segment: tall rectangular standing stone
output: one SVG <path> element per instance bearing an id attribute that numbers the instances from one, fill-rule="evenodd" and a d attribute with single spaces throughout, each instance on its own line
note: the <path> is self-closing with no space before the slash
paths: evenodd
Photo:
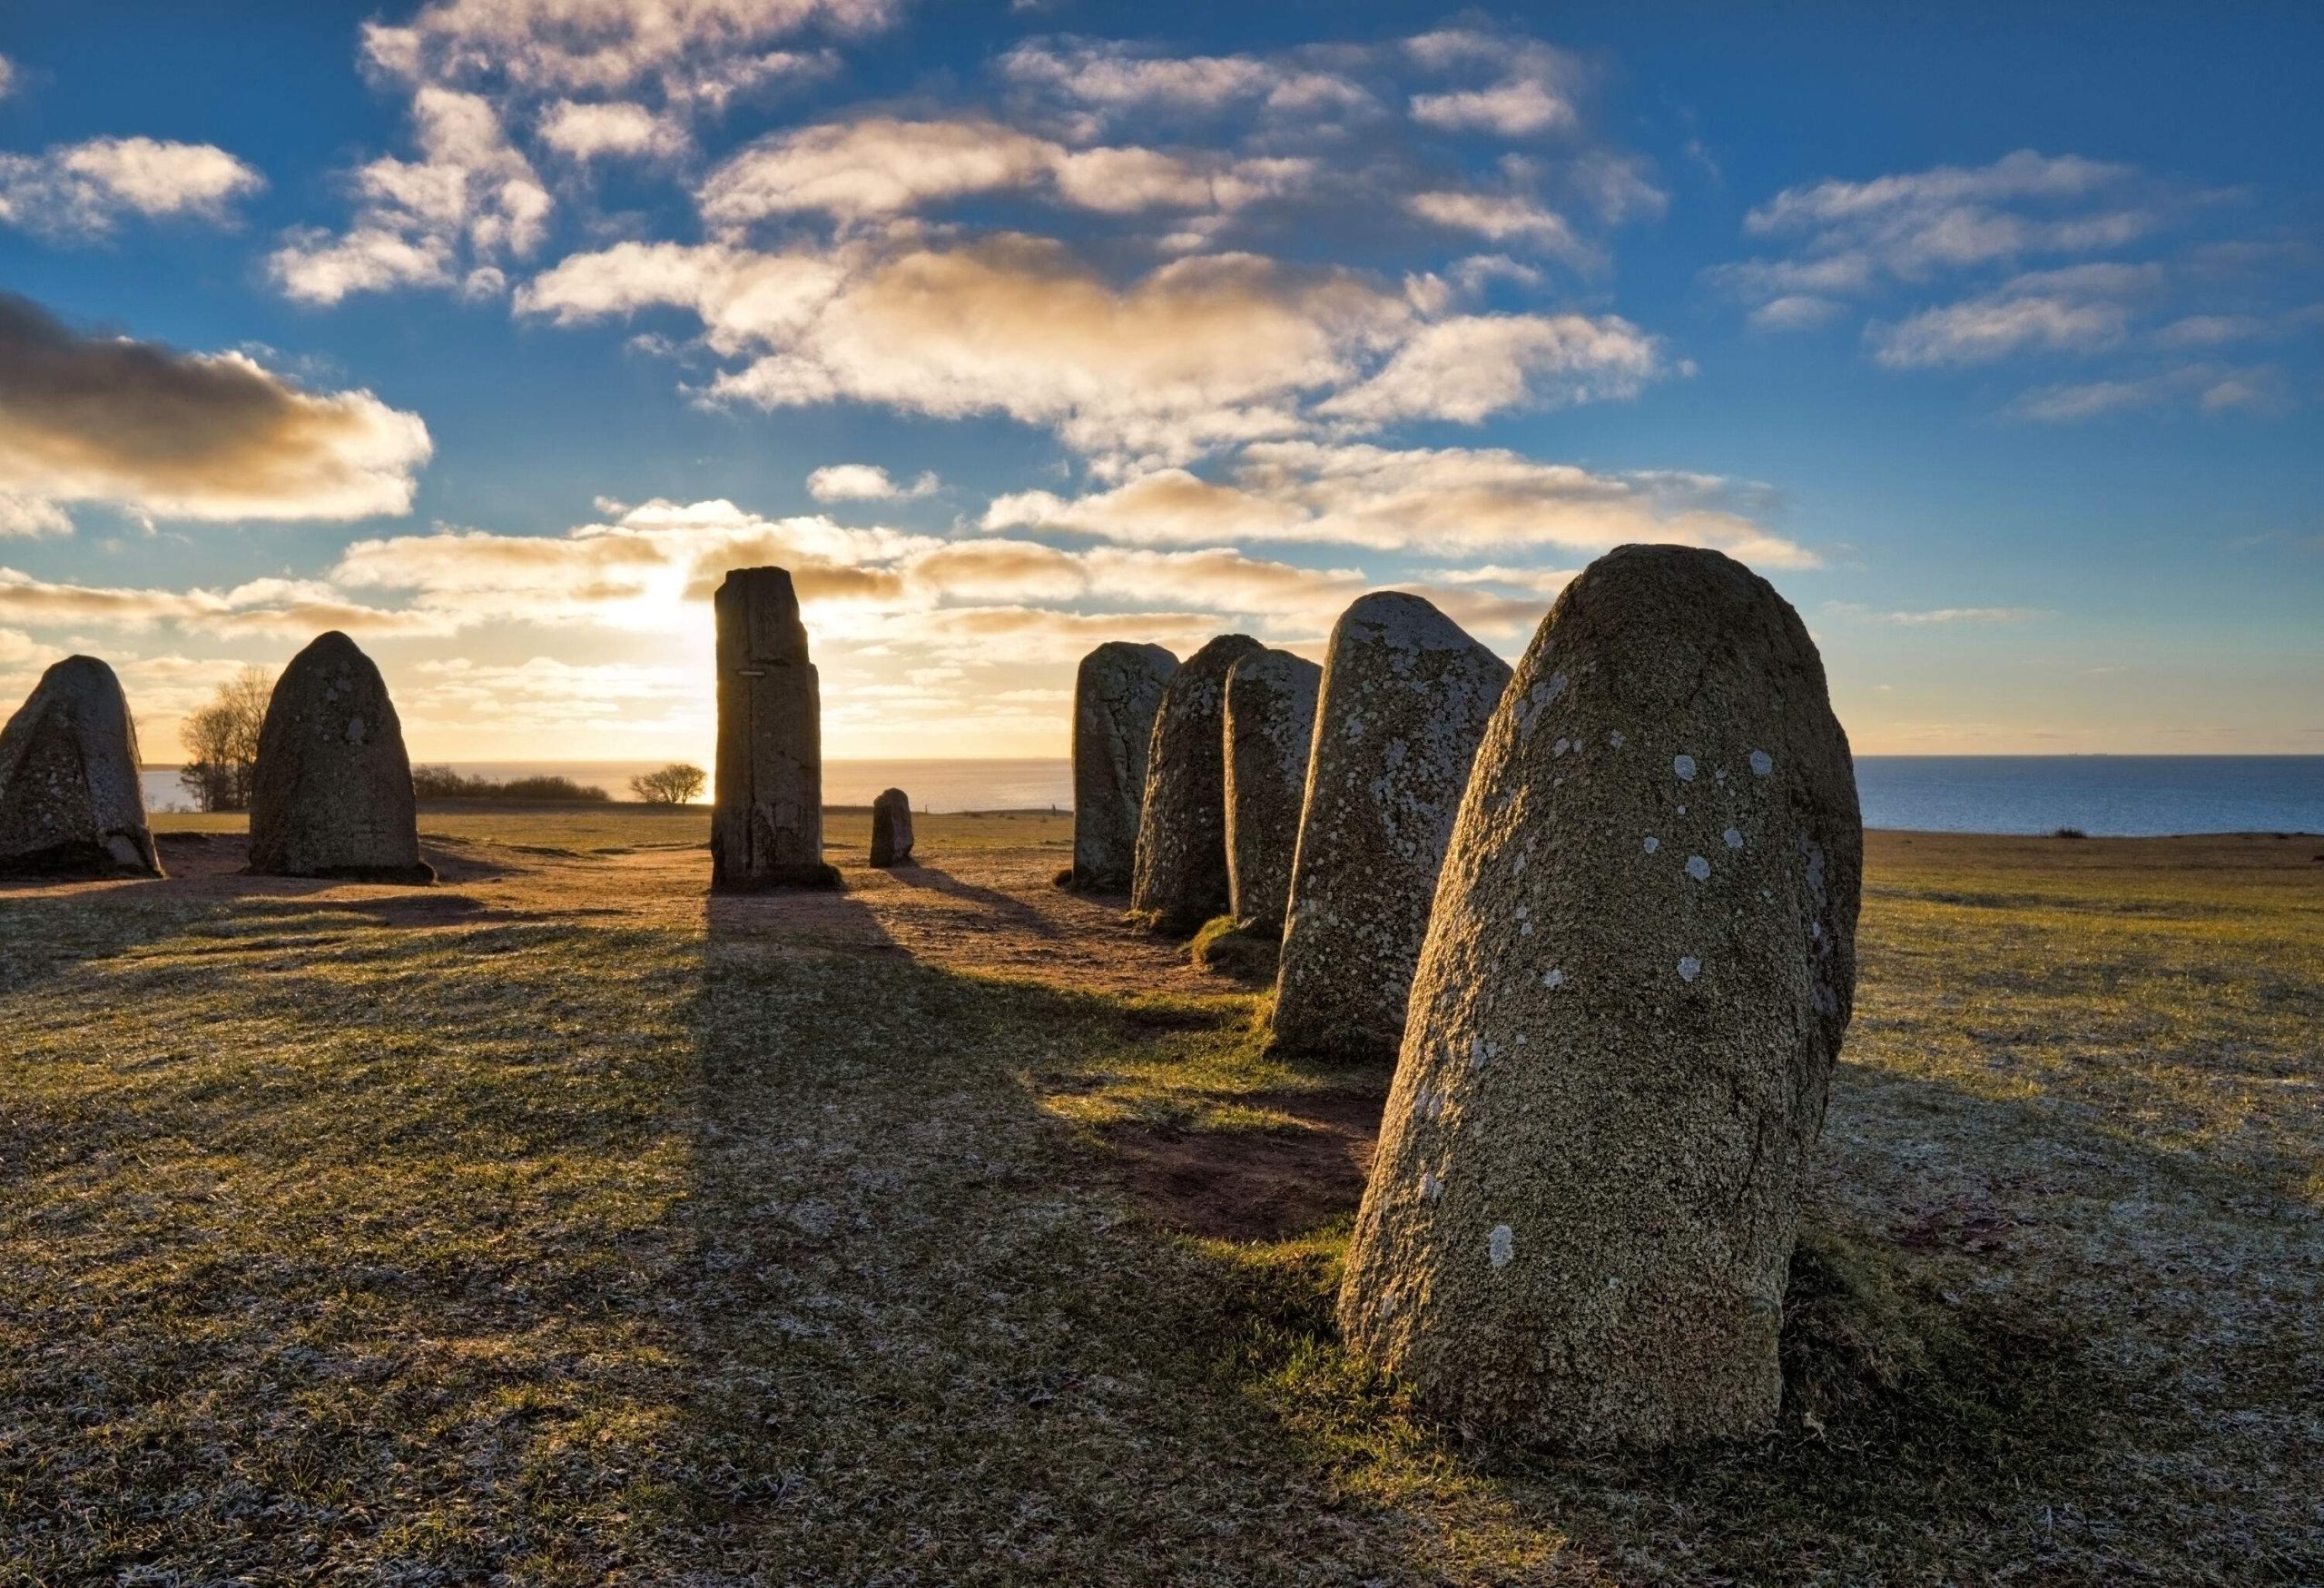
<path id="1" fill-rule="evenodd" d="M 1072 764 L 1075 794 L 1074 850 L 1068 881 L 1076 888 L 1103 892 L 1127 889 L 1131 883 L 1154 721 L 1168 682 L 1179 667 L 1176 657 L 1163 646 L 1116 641 L 1102 644 L 1084 657 L 1078 669 L 1072 735 Z"/>
<path id="2" fill-rule="evenodd" d="M 838 873 L 822 860 L 819 684 L 790 574 L 781 567 L 731 569 L 715 594 L 718 729 L 712 842 L 714 890 L 732 892 L 785 886 L 837 887 Z"/>

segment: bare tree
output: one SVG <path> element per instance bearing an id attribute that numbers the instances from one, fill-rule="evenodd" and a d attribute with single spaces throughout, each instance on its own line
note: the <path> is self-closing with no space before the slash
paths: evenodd
<path id="1" fill-rule="evenodd" d="M 273 678 L 263 667 L 246 665 L 235 676 L 220 686 L 212 702 L 186 718 L 181 727 L 181 743 L 190 760 L 181 770 L 179 781 L 202 810 L 213 812 L 247 810 L 251 795 L 260 735 L 272 692 Z"/>
<path id="2" fill-rule="evenodd" d="M 651 773 L 631 778 L 630 787 L 641 801 L 655 804 L 683 804 L 691 802 L 703 789 L 707 780 L 704 770 L 689 764 L 675 763 Z"/>

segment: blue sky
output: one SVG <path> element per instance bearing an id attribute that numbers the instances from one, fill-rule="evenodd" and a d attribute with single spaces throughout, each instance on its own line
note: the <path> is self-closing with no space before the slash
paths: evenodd
<path id="1" fill-rule="evenodd" d="M 0 694 L 77 648 L 121 669 L 155 759 L 173 754 L 175 719 L 241 663 L 277 665 L 320 626 L 348 627 L 382 664 L 422 758 L 705 755 L 708 583 L 737 561 L 781 560 L 802 573 L 835 755 L 1061 754 L 1072 660 L 1101 638 L 1155 638 L 1182 651 L 1230 626 L 1313 655 L 1335 612 L 1365 587 L 1412 587 L 1513 656 L 1566 576 L 1622 539 L 1679 538 L 1730 549 L 1777 583 L 1816 632 L 1860 751 L 2324 751 L 2324 196 L 2316 176 L 2324 19 L 2299 5 L 2025 17 L 2020 8 L 1785 7 L 1776 19 L 1707 5 L 1537 8 L 920 4 L 901 0 L 451 0 L 424 7 L 19 4 L 0 24 Z"/>

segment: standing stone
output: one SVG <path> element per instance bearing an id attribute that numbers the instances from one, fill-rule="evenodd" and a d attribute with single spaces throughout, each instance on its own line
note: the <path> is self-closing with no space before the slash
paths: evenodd
<path id="1" fill-rule="evenodd" d="M 1570 1444 L 1647 1446 L 1764 1430 L 1779 1406 L 1777 1336 L 1802 1187 L 1852 1001 L 1862 840 L 1852 763 L 1816 647 L 1794 610 L 1762 579 L 1718 552 L 1636 545 L 1608 553 L 1568 586 L 1536 636 L 1488 732 L 1455 833 L 1413 993 L 1413 1010 L 1339 1303 L 1350 1344 L 1412 1385 L 1435 1414 L 1465 1425 Z"/>
<path id="2" fill-rule="evenodd" d="M 1174 655 L 1158 646 L 1108 642 L 1083 657 L 1077 676 L 1072 745 L 1075 808 L 1072 886 L 1095 891 L 1126 891 L 1131 881 L 1154 720 L 1166 686 L 1179 666 Z"/>
<path id="3" fill-rule="evenodd" d="M 910 863 L 913 845 L 911 814 L 908 794 L 900 789 L 889 788 L 877 796 L 872 806 L 870 863 L 876 867 L 890 867 Z"/>
<path id="4" fill-rule="evenodd" d="M 837 887 L 838 873 L 822 860 L 819 684 L 790 574 L 781 567 L 731 569 L 715 594 L 718 729 L 712 842 L 714 891 L 743 891 L 781 886 Z"/>
<path id="5" fill-rule="evenodd" d="M 1279 1050 L 1353 1060 L 1393 1058 L 1402 1039 L 1409 988 L 1424 935 L 1440 867 L 1479 740 L 1511 675 L 1508 666 L 1422 597 L 1384 591 L 1357 599 L 1337 621 L 1327 652 L 1282 950 L 1271 1040 Z"/>
<path id="6" fill-rule="evenodd" d="M 1322 668 L 1288 652 L 1271 649 L 1237 662 L 1228 673 L 1225 699 L 1226 845 L 1232 912 L 1240 930 L 1262 936 L 1278 936 L 1282 929 L 1297 838 Z"/>
<path id="7" fill-rule="evenodd" d="M 102 660 L 77 655 L 50 666 L 0 736 L 0 874 L 63 876 L 162 875 L 144 807 L 135 729 L 121 686 L 113 670 Z"/>
<path id="8" fill-rule="evenodd" d="M 430 883 L 436 874 L 419 857 L 413 783 L 399 718 L 379 669 L 348 636 L 335 630 L 320 636 L 292 659 L 274 686 L 260 735 L 250 816 L 249 869 L 254 873 L 399 883 Z"/>
<path id="9" fill-rule="evenodd" d="M 1236 663 L 1265 649 L 1256 639 L 1229 634 L 1209 640 L 1170 676 L 1154 721 L 1133 870 L 1130 909 L 1157 931 L 1175 935 L 1188 934 L 1227 908 L 1229 897 L 1225 837 L 1224 753 L 1224 700 L 1226 677 Z"/>

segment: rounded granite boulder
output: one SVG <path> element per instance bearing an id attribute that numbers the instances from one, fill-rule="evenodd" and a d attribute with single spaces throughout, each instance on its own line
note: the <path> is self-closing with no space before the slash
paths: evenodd
<path id="1" fill-rule="evenodd" d="M 1852 764 L 1816 647 L 1796 613 L 1762 578 L 1718 552 L 1639 545 L 1609 552 L 1566 587 L 1538 633 L 1489 729 L 1463 803 L 1413 989 L 1411 1016 L 1340 1296 L 1342 1328 L 1354 1349 L 1402 1377 L 1433 1414 L 1480 1429 L 1565 1444 L 1646 1447 L 1765 1430 L 1779 1406 L 1778 1332 L 1802 1189 L 1852 1002 L 1862 838 Z"/>
<path id="2" fill-rule="evenodd" d="M 0 735 L 0 875 L 84 877 L 162 875 L 144 807 L 135 728 L 120 682 L 109 666 L 96 658 L 77 655 L 51 666 Z"/>
<path id="3" fill-rule="evenodd" d="M 347 635 L 333 630 L 318 637 L 293 658 L 274 686 L 261 732 L 250 816 L 250 869 L 253 873 L 394 883 L 432 883 L 436 873 L 419 858 L 412 776 L 397 713 L 377 666 Z"/>
<path id="4" fill-rule="evenodd" d="M 1479 739 L 1511 674 L 1507 666 L 1421 597 L 1384 591 L 1357 599 L 1337 621 L 1327 651 L 1290 890 L 1271 1039 L 1279 1050 L 1354 1060 L 1393 1058 L 1402 1036 L 1407 997 L 1441 864 Z"/>

